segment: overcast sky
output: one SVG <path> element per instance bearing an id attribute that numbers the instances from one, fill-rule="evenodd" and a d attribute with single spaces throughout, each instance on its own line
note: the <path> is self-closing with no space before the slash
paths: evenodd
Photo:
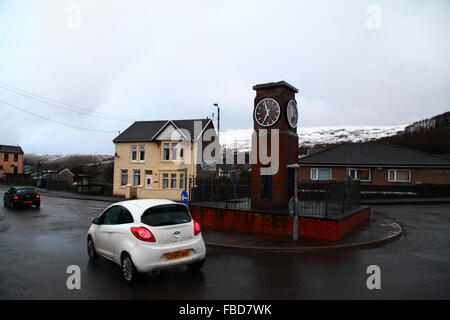
<path id="1" fill-rule="evenodd" d="M 298 88 L 300 126 L 370 125 L 392 125 L 405 124 L 450 110 L 450 2 L 445 0 L 301 1 L 219 1 L 57 0 L 50 1 L 0 0 L 0 101 L 0 144 L 21 145 L 26 153 L 114 153 L 113 138 L 136 120 L 204 118 L 217 112 L 212 105 L 217 102 L 221 108 L 221 129 L 252 128 L 253 84 L 284 80 Z M 40 102 L 44 97 L 53 100 L 60 108 Z M 77 129 L 73 127 L 95 130 L 111 132 L 95 132 Z M 127 121 L 109 121 L 110 116 Z"/>

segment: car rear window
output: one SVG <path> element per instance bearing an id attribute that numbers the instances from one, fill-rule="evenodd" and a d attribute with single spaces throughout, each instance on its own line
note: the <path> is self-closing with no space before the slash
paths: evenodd
<path id="1" fill-rule="evenodd" d="M 154 207 L 147 209 L 143 214 L 141 218 L 141 222 L 150 226 L 162 226 L 179 224 L 191 222 L 191 217 L 185 205 L 176 205 L 166 205 Z"/>
<path id="2" fill-rule="evenodd" d="M 17 193 L 20 194 L 25 194 L 36 193 L 36 190 L 33 188 L 20 188 L 22 189 L 17 189 Z"/>

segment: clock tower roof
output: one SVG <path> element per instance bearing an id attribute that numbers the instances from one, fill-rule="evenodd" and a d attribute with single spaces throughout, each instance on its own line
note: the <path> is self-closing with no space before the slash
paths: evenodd
<path id="1" fill-rule="evenodd" d="M 276 82 L 272 82 L 268 83 L 260 84 L 253 86 L 253 89 L 257 91 L 258 90 L 263 89 L 267 89 L 281 87 L 285 87 L 291 90 L 296 93 L 298 93 L 298 89 L 291 85 L 285 81 L 280 81 Z"/>

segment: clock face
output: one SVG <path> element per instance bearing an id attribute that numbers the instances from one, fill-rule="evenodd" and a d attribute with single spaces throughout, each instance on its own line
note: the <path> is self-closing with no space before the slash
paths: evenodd
<path id="1" fill-rule="evenodd" d="M 276 123 L 280 116 L 281 112 L 280 106 L 276 100 L 270 98 L 266 98 L 259 102 L 255 108 L 254 113 L 254 117 L 258 124 L 264 127 L 271 126 Z"/>
<path id="2" fill-rule="evenodd" d="M 292 128 L 296 128 L 298 120 L 298 113 L 297 104 L 294 100 L 290 100 L 287 105 L 286 112 L 287 120 L 289 124 Z"/>

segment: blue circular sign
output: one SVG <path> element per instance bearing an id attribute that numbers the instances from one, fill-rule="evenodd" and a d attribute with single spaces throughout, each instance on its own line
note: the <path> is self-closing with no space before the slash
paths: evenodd
<path id="1" fill-rule="evenodd" d="M 189 200 L 188 194 L 186 190 L 183 190 L 182 194 L 181 192 L 181 201 L 182 203 L 187 205 L 188 204 L 188 200 Z"/>

